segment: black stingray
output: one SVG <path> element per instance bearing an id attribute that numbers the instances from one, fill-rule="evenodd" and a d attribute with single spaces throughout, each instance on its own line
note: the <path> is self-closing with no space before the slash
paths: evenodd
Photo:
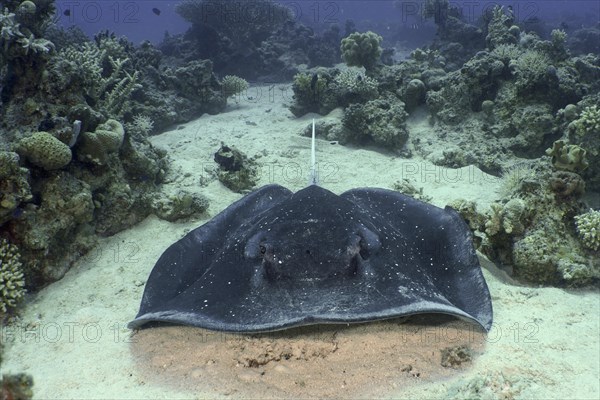
<path id="1" fill-rule="evenodd" d="M 489 331 L 492 321 L 492 307 L 489 292 L 473 247 L 471 232 L 461 217 L 451 208 L 442 209 L 390 190 L 367 188 L 349 190 L 339 196 L 317 185 L 311 185 L 295 193 L 278 185 L 268 185 L 240 199 L 212 219 L 169 247 L 158 260 L 146 284 L 139 313 L 128 327 L 136 328 L 153 321 L 176 323 L 223 331 L 258 332 L 319 323 L 343 323 L 376 320 L 422 313 L 444 313 L 473 320 Z"/>

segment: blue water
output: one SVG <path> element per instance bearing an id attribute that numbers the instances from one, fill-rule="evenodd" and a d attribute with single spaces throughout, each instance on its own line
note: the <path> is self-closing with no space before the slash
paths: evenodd
<path id="1" fill-rule="evenodd" d="M 56 2 L 58 10 L 56 18 L 59 25 L 66 27 L 75 25 L 91 36 L 102 30 L 107 29 L 119 35 L 123 35 L 136 44 L 146 40 L 156 43 L 160 42 L 166 32 L 172 35 L 184 33 L 191 25 L 175 12 L 178 1 L 141 0 L 135 1 L 92 1 L 66 0 Z M 433 38 L 435 30 L 431 21 L 424 21 L 420 14 L 424 1 L 336 1 L 296 0 L 279 2 L 291 10 L 296 20 L 310 26 L 317 31 L 325 30 L 332 24 L 337 24 L 343 28 L 346 20 L 353 20 L 359 30 L 371 29 L 385 36 L 394 33 L 402 33 L 407 41 L 419 42 L 423 39 Z M 592 26 L 600 22 L 600 1 L 594 0 L 494 1 L 474 1 L 467 0 L 449 2 L 459 8 L 468 21 L 475 24 L 483 12 L 499 4 L 512 8 L 517 22 L 536 18 L 558 27 L 562 22 L 569 30 Z M 207 10 L 207 18 L 219 17 L 217 11 Z M 238 0 L 231 3 L 238 5 L 245 3 Z M 159 10 L 158 14 L 152 9 Z"/>

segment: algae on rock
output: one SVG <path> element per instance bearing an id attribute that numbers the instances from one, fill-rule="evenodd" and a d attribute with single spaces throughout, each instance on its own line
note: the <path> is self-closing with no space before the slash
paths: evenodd
<path id="1" fill-rule="evenodd" d="M 219 181 L 226 187 L 235 192 L 242 193 L 251 189 L 256 185 L 258 178 L 258 168 L 256 163 L 253 159 L 249 159 L 245 154 L 233 147 L 222 144 L 220 149 L 214 155 L 214 160 L 219 166 L 216 172 Z"/>

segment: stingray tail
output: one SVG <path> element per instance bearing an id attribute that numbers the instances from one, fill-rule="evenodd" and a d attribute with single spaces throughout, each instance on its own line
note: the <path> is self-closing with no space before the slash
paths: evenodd
<path id="1" fill-rule="evenodd" d="M 315 121 L 313 117 L 312 124 L 312 131 L 311 154 L 311 165 L 309 179 L 309 185 L 318 185 L 318 180 L 316 164 L 316 151 L 315 128 Z"/>

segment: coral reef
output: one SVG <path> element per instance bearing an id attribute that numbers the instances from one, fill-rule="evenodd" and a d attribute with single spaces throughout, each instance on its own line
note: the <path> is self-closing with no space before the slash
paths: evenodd
<path id="1" fill-rule="evenodd" d="M 486 43 L 490 49 L 494 49 L 502 45 L 511 45 L 517 43 L 519 30 L 509 29 L 513 26 L 514 18 L 511 11 L 506 11 L 502 6 L 497 6 L 492 9 L 492 17 L 487 27 Z"/>
<path id="2" fill-rule="evenodd" d="M 17 247 L 9 243 L 7 240 L 0 238 L 0 315 L 7 312 L 11 308 L 16 307 L 19 301 L 25 293 L 25 284 L 20 257 Z"/>
<path id="3" fill-rule="evenodd" d="M 472 228 L 475 232 L 475 236 L 482 238 L 480 249 L 492 259 L 504 265 L 512 266 L 516 277 L 531 283 L 558 285 L 576 287 L 592 284 L 600 280 L 600 261 L 588 255 L 574 228 L 576 216 L 582 213 L 582 203 L 578 201 L 583 194 L 584 186 L 580 176 L 572 172 L 564 171 L 554 171 L 546 164 L 542 164 L 538 161 L 511 184 L 512 188 L 501 203 L 492 204 L 491 208 L 484 218 L 485 222 L 471 217 L 471 222 L 477 222 Z"/>
<path id="4" fill-rule="evenodd" d="M 481 31 L 486 41 L 475 41 L 469 47 L 447 31 L 453 28 L 444 25 L 457 18 L 452 7 L 447 1 L 426 1 L 425 11 L 430 8 L 444 10 L 440 15 L 428 11 L 425 16 L 434 17 L 439 29 L 440 40 L 426 50 L 415 50 L 411 59 L 398 66 L 383 67 L 378 77 L 380 94 L 388 90 L 400 96 L 407 105 L 405 109 L 411 113 L 419 102 L 410 101 L 407 83 L 416 78 L 424 83 L 426 93 L 425 102 L 437 135 L 426 142 L 412 138 L 416 150 L 436 163 L 446 165 L 461 165 L 460 159 L 467 163 L 474 163 L 484 171 L 497 174 L 509 165 L 512 157 L 531 159 L 541 157 L 557 138 L 585 150 L 589 168 L 581 173 L 591 190 L 600 187 L 600 173 L 595 164 L 600 165 L 600 153 L 596 159 L 595 149 L 600 148 L 599 135 L 580 135 L 583 129 L 580 113 L 589 106 L 593 116 L 593 106 L 597 104 L 600 58 L 596 56 L 570 57 L 564 41 L 569 39 L 563 31 L 548 32 L 551 40 L 543 40 L 535 34 L 524 33 L 512 23 L 514 18 L 509 9 L 495 8 L 483 14 Z M 446 156 L 440 157 L 438 149 L 460 148 L 449 164 Z M 584 119 L 594 121 L 587 111 Z M 581 172 L 584 165 L 579 165 L 577 171 Z M 568 107 L 568 114 L 560 110 Z"/>
<path id="5" fill-rule="evenodd" d="M 33 382 L 33 378 L 29 375 L 21 373 L 22 374 L 3 374 L 0 378 L 0 398 L 4 400 L 31 400 L 33 397 L 33 392 L 32 388 L 34 384 Z"/>
<path id="6" fill-rule="evenodd" d="M 394 150 L 401 150 L 408 139 L 408 132 L 406 128 L 405 122 L 408 115 L 404 110 L 404 103 L 396 98 L 387 97 L 369 101 L 364 104 L 357 103 L 349 105 L 344 111 L 343 124 L 344 129 L 341 133 L 340 140 L 344 142 L 360 143 L 362 144 L 371 142 L 388 148 Z"/>
<path id="7" fill-rule="evenodd" d="M 243 3 L 232 3 L 227 0 L 185 0 L 178 4 L 176 10 L 182 17 L 191 23 L 191 27 L 185 34 L 166 38 L 161 46 L 161 50 L 167 55 L 187 60 L 200 59 L 211 59 L 219 75 L 237 75 L 247 79 L 275 82 L 289 79 L 299 72 L 298 66 L 303 64 L 311 67 L 318 66 L 330 66 L 339 61 L 339 27 L 333 25 L 319 34 L 296 21 L 294 16 L 288 7 L 269 0 L 253 1 L 249 8 Z"/>
<path id="8" fill-rule="evenodd" d="M 85 132 L 81 134 L 79 142 L 77 144 L 77 156 L 80 161 L 92 163 L 98 165 L 102 165 L 106 163 L 111 154 L 118 152 L 123 142 L 125 132 L 121 123 L 113 119 L 109 119 L 103 124 L 97 126 L 94 132 Z"/>
<path id="9" fill-rule="evenodd" d="M 552 163 L 555 168 L 559 170 L 564 170 L 574 172 L 580 172 L 585 170 L 589 165 L 586 158 L 586 151 L 577 145 L 568 144 L 563 140 L 558 140 L 554 142 L 552 149 L 546 149 L 546 154 L 552 157 Z"/>
<path id="10" fill-rule="evenodd" d="M 4 2 L 0 14 L 0 66 L 4 68 L 3 81 L 0 91 L 0 98 L 2 102 L 7 102 L 20 92 L 33 93 L 36 89 L 35 84 L 39 79 L 44 71 L 44 67 L 54 50 L 54 44 L 43 37 L 43 33 L 50 22 L 55 10 L 54 2 L 46 0 L 33 2 L 29 0 L 21 1 L 11 1 Z"/>
<path id="11" fill-rule="evenodd" d="M 426 99 L 426 87 L 424 82 L 419 79 L 411 79 L 408 83 L 401 97 L 405 103 L 407 111 L 413 110 L 418 106 L 424 104 Z"/>
<path id="12" fill-rule="evenodd" d="M 39 279 L 46 281 L 54 281 L 61 278 L 81 251 L 88 249 L 95 243 L 91 233 L 86 231 L 85 226 L 94 219 L 94 206 L 91 189 L 89 185 L 75 178 L 66 171 L 60 171 L 48 179 L 40 182 L 34 191 L 36 202 L 31 202 L 24 205 L 22 214 L 6 223 L 8 230 L 14 239 L 14 243 L 19 243 L 25 276 L 28 287 L 40 287 Z"/>
<path id="13" fill-rule="evenodd" d="M 71 148 L 47 132 L 37 132 L 23 139 L 17 144 L 16 149 L 17 153 L 24 157 L 33 164 L 46 170 L 53 170 L 62 168 L 71 162 L 72 157 Z"/>
<path id="14" fill-rule="evenodd" d="M 318 69 L 311 73 L 307 72 L 302 72 L 295 75 L 292 86 L 294 94 L 293 98 L 294 102 L 290 107 L 291 112 L 298 117 L 310 112 L 315 112 L 324 115 L 334 109 L 337 105 L 337 100 L 331 87 L 333 80 L 332 74 L 337 74 L 337 71 L 330 71 L 326 69 Z"/>
<path id="15" fill-rule="evenodd" d="M 423 187 L 418 188 L 408 179 L 405 178 L 400 181 L 396 181 L 392 186 L 392 189 L 400 192 L 404 194 L 425 202 L 430 202 L 432 199 L 432 197 L 424 194 Z"/>
<path id="16" fill-rule="evenodd" d="M 198 115 L 204 112 L 215 114 L 223 110 L 226 104 L 226 97 L 221 93 L 218 81 L 212 70 L 212 62 L 209 60 L 194 60 L 174 70 L 168 69 L 166 72 L 168 79 L 179 94 L 193 102 L 197 102 L 202 107 L 195 111 Z"/>
<path id="17" fill-rule="evenodd" d="M 550 188 L 560 199 L 567 200 L 580 197 L 585 193 L 585 182 L 579 174 L 567 171 L 556 171 L 552 173 L 549 182 Z"/>
<path id="18" fill-rule="evenodd" d="M 225 75 L 221 81 L 222 88 L 223 92 L 226 97 L 233 96 L 240 93 L 244 92 L 249 88 L 248 82 L 244 79 L 240 77 L 233 75 Z"/>
<path id="19" fill-rule="evenodd" d="M 378 90 L 378 84 L 377 80 L 365 75 L 362 71 L 355 68 L 350 68 L 342 71 L 334 77 L 331 88 L 336 98 L 337 105 L 344 107 L 353 103 L 363 103 L 367 101 L 376 99 L 379 95 Z"/>
<path id="20" fill-rule="evenodd" d="M 485 232 L 492 237 L 502 231 L 510 235 L 521 235 L 525 230 L 525 224 L 527 223 L 528 215 L 527 205 L 524 200 L 517 198 L 511 198 L 506 204 L 502 205 L 495 203 L 491 205 L 491 217 L 485 224 Z"/>
<path id="21" fill-rule="evenodd" d="M 153 212 L 160 218 L 169 221 L 175 221 L 181 219 L 199 215 L 203 213 L 208 209 L 209 203 L 208 199 L 204 196 L 183 191 L 179 191 L 168 195 L 164 193 L 152 200 L 151 205 Z"/>
<path id="22" fill-rule="evenodd" d="M 133 121 L 126 124 L 126 130 L 132 135 L 139 137 L 143 137 L 149 134 L 153 131 L 154 127 L 154 122 L 149 116 L 138 114 L 133 117 Z"/>
<path id="23" fill-rule="evenodd" d="M 577 230 L 584 245 L 588 248 L 594 250 L 600 250 L 600 211 L 595 210 L 591 210 L 583 214 L 578 215 L 574 217 Z"/>
<path id="24" fill-rule="evenodd" d="M 582 137 L 586 135 L 593 134 L 600 134 L 600 110 L 599 106 L 595 105 L 591 105 L 582 110 L 578 119 L 573 122 L 569 127 L 577 137 Z"/>
<path id="25" fill-rule="evenodd" d="M 247 157 L 244 153 L 233 147 L 222 144 L 220 149 L 214 155 L 214 160 L 219 166 L 216 172 L 219 180 L 226 187 L 235 192 L 242 193 L 248 191 L 256 185 L 258 178 L 258 169 L 255 161 Z"/>
<path id="26" fill-rule="evenodd" d="M 29 171 L 25 168 L 20 167 L 19 162 L 19 157 L 16 153 L 10 152 L 0 151 L 0 226 L 5 222 L 12 218 L 14 214 L 19 212 L 18 208 L 22 202 L 30 201 L 32 197 L 29 181 Z"/>
<path id="27" fill-rule="evenodd" d="M 364 67 L 367 72 L 372 72 L 379 62 L 382 52 L 381 43 L 383 39 L 376 33 L 369 31 L 364 33 L 355 32 L 342 40 L 340 49 L 344 62 L 349 66 L 355 66 Z"/>
<path id="28" fill-rule="evenodd" d="M 600 103 L 600 96 L 597 91 L 596 94 L 587 96 L 573 108 L 581 110 L 577 118 L 570 120 L 565 120 L 561 128 L 565 130 L 562 139 L 574 145 L 584 149 L 588 168 L 584 171 L 583 175 L 586 180 L 589 189 L 593 191 L 600 191 L 600 108 L 596 105 Z"/>

